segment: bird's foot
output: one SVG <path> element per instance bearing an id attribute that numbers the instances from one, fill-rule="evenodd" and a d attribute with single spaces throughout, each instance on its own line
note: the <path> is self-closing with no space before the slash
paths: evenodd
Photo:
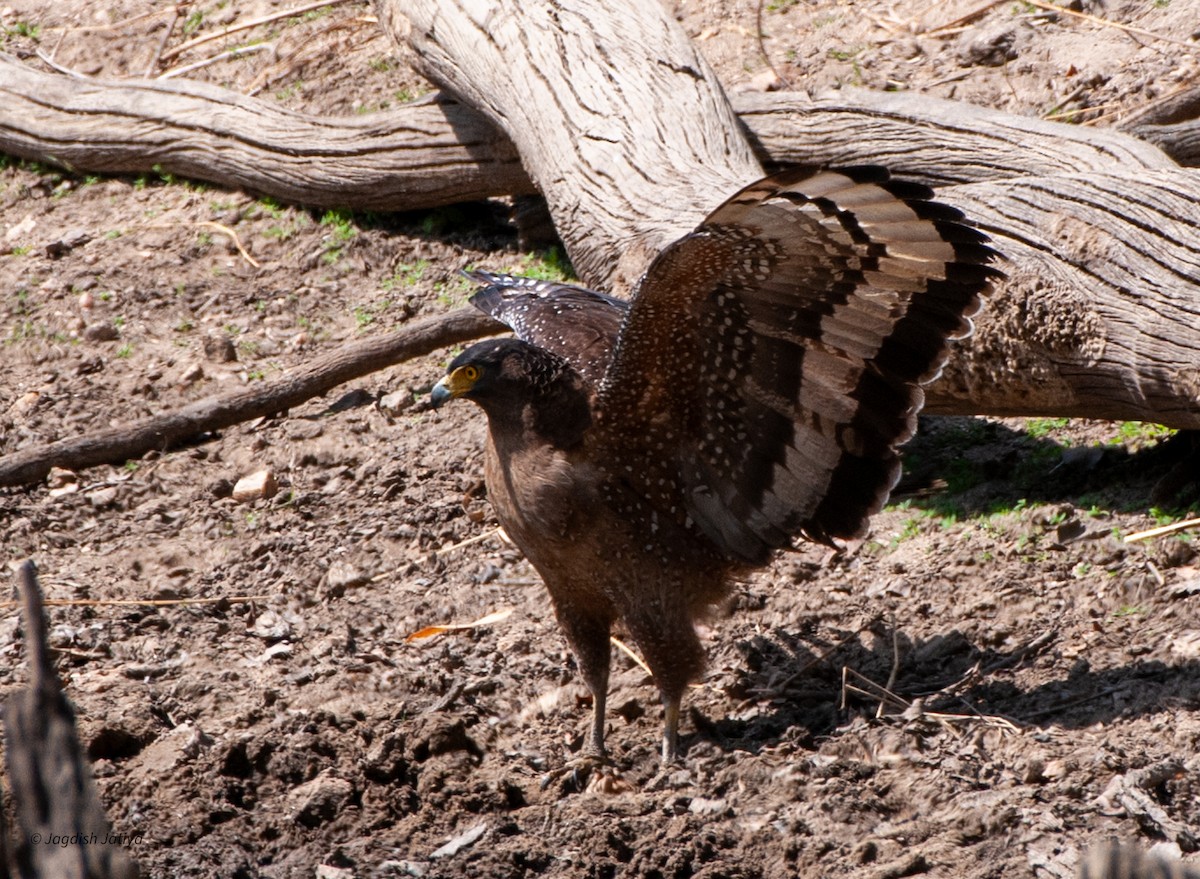
<path id="1" fill-rule="evenodd" d="M 540 789 L 544 791 L 553 787 L 560 796 L 587 791 L 618 792 L 617 787 L 623 783 L 615 766 L 608 756 L 602 753 L 586 752 L 573 758 L 561 767 L 545 773 L 540 782 Z"/>

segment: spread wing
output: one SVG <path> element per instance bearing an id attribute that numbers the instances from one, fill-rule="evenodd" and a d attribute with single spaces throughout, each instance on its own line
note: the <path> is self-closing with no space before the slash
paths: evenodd
<path id="1" fill-rule="evenodd" d="M 694 232 L 661 252 L 638 286 L 596 404 L 612 459 L 625 462 L 620 475 L 663 509 L 690 517 L 728 556 L 758 563 L 800 534 L 825 542 L 861 534 L 900 475 L 896 445 L 912 436 L 924 397 L 920 386 L 939 375 L 951 339 L 964 337 L 990 279 L 1001 274 L 986 264 L 996 256 L 958 211 L 931 200 L 927 187 L 890 180 L 885 169 L 871 167 L 839 170 L 792 169 L 766 178 L 742 190 L 714 211 Z"/>
<path id="2" fill-rule="evenodd" d="M 607 371 L 620 326 L 629 308 L 628 302 L 578 286 L 515 276 L 477 271 L 463 271 L 466 277 L 485 286 L 469 300 L 474 306 L 509 326 L 519 338 L 563 357 L 594 387 Z"/>

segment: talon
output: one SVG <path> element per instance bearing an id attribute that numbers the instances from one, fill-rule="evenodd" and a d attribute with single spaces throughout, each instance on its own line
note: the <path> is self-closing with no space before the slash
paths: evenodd
<path id="1" fill-rule="evenodd" d="M 538 787 L 544 791 L 556 784 L 560 795 L 583 792 L 591 789 L 607 775 L 617 776 L 615 766 L 605 754 L 585 753 L 569 761 L 561 767 L 543 774 Z M 591 778 L 595 773 L 598 778 Z"/>

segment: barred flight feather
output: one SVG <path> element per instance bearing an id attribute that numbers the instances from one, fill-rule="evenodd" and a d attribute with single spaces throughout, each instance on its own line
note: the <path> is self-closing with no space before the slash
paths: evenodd
<path id="1" fill-rule="evenodd" d="M 801 532 L 820 540 L 861 535 L 869 515 L 881 508 L 900 473 L 895 445 L 911 437 L 924 396 L 919 386 L 941 372 L 951 339 L 969 335 L 981 292 L 998 272 L 986 264 L 995 256 L 981 233 L 965 224 L 958 210 L 931 201 L 927 187 L 890 180 L 882 169 L 864 168 L 845 171 L 794 170 L 754 184 L 716 210 L 694 233 L 663 251 L 639 285 L 600 388 L 599 406 L 615 423 L 629 427 L 618 440 L 623 460 L 654 435 L 649 413 L 663 404 L 671 408 L 665 423 L 687 427 L 673 439 L 687 513 L 726 554 L 756 564 Z M 804 448 L 804 464 L 787 464 L 786 449 Z M 690 373 L 699 361 L 702 381 L 690 381 Z M 737 455 L 726 453 L 740 435 Z M 624 434 L 639 438 L 630 446 Z"/>

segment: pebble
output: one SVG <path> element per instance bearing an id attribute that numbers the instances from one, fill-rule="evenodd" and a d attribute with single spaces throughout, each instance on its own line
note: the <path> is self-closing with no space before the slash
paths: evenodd
<path id="1" fill-rule="evenodd" d="M 234 486 L 232 496 L 236 501 L 245 502 L 273 497 L 278 491 L 278 483 L 271 469 L 261 469 L 241 478 Z"/>

